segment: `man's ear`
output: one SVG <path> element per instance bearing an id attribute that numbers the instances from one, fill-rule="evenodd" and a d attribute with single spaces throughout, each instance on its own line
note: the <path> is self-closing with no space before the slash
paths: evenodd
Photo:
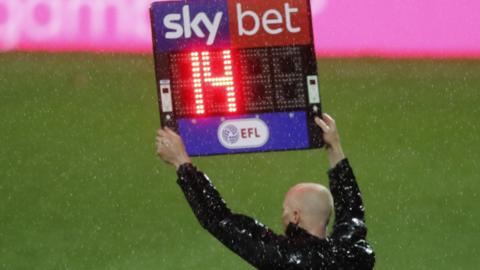
<path id="1" fill-rule="evenodd" d="M 300 223 L 300 212 L 298 210 L 294 210 L 293 213 L 293 222 L 296 226 L 297 225 Z"/>

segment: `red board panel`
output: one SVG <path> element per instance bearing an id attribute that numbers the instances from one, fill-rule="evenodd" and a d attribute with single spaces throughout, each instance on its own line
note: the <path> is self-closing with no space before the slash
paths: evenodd
<path id="1" fill-rule="evenodd" d="M 308 5 L 308 1 L 302 0 L 272 1 L 246 0 L 229 0 L 228 4 L 232 47 L 241 48 L 280 46 L 305 45 L 312 43 L 311 34 L 310 9 Z"/>

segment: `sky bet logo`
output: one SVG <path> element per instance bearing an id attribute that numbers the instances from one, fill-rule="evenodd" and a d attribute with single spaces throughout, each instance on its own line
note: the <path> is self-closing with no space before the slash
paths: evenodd
<path id="1" fill-rule="evenodd" d="M 308 10 L 309 0 L 303 0 L 190 0 L 192 1 L 160 2 L 154 3 L 152 7 L 152 17 L 154 21 L 155 41 L 158 50 L 166 52 L 175 50 L 196 49 L 246 48 L 291 45 L 305 45 L 311 43 L 311 24 Z"/>

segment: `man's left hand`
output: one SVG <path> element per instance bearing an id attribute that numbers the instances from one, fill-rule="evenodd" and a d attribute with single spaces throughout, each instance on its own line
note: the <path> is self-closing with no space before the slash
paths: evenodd
<path id="1" fill-rule="evenodd" d="M 156 143 L 157 153 L 160 158 L 167 163 L 173 165 L 178 169 L 181 165 L 187 163 L 192 163 L 187 153 L 183 142 L 180 136 L 166 126 L 166 128 L 157 130 Z"/>

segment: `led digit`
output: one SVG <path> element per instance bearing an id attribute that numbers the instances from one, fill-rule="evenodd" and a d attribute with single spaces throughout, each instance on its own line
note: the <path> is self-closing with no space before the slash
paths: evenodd
<path id="1" fill-rule="evenodd" d="M 200 64 L 199 52 L 192 52 L 191 55 L 192 70 L 194 87 L 194 92 L 195 108 L 196 114 L 203 114 L 205 113 L 205 109 L 203 97 L 202 78 L 202 74 Z"/>
<path id="2" fill-rule="evenodd" d="M 215 77 L 212 76 L 212 69 L 210 52 L 206 51 L 200 53 L 198 52 L 193 52 L 190 54 L 192 71 L 193 78 L 195 109 L 196 114 L 205 114 L 204 87 L 207 83 L 212 86 L 223 88 L 226 90 L 227 111 L 231 113 L 237 112 L 237 102 L 233 74 L 233 68 L 231 52 L 230 50 L 225 50 L 221 52 L 221 57 L 223 64 L 223 76 Z"/>

